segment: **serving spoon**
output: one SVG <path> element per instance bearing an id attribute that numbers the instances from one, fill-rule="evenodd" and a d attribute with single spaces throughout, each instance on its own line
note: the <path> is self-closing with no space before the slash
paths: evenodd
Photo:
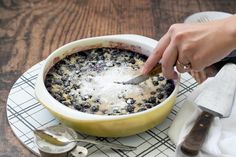
<path id="1" fill-rule="evenodd" d="M 53 126 L 43 129 L 39 129 L 34 131 L 34 134 L 45 140 L 46 142 L 59 146 L 64 146 L 72 142 L 84 142 L 93 144 L 98 145 L 104 146 L 115 149 L 126 150 L 135 150 L 136 148 L 136 147 L 119 144 L 108 143 L 104 142 L 97 141 L 84 139 L 79 139 L 76 132 L 73 130 L 63 125 L 55 125 L 57 126 Z"/>

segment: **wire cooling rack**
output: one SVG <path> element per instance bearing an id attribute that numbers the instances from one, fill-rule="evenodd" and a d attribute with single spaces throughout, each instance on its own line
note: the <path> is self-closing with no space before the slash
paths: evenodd
<path id="1" fill-rule="evenodd" d="M 101 147 L 90 144 L 79 143 L 80 145 L 85 146 L 89 152 L 88 157 L 156 157 L 169 157 L 174 154 L 175 146 L 170 140 L 167 134 L 168 129 L 180 108 L 183 102 L 187 96 L 197 85 L 193 78 L 188 74 L 183 74 L 181 78 L 179 90 L 176 102 L 171 112 L 166 120 L 162 124 L 155 127 L 145 132 L 135 135 L 127 137 L 117 138 L 103 138 L 90 136 L 83 134 L 78 133 L 79 137 L 83 139 L 91 139 L 103 141 L 123 144 L 135 146 L 138 148 L 133 151 L 125 151 L 110 149 L 104 149 Z M 34 143 L 34 139 L 33 130 L 38 128 L 51 126 L 59 123 L 36 99 L 34 93 L 34 89 L 37 76 L 43 63 L 44 62 L 40 62 L 32 67 L 21 76 L 15 83 L 12 88 L 8 97 L 7 104 L 7 117 L 10 125 L 16 137 L 24 146 L 35 154 L 39 156 L 39 152 Z"/>

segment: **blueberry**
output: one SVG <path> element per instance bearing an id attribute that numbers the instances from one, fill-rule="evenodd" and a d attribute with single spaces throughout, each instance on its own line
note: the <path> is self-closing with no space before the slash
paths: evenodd
<path id="1" fill-rule="evenodd" d="M 147 57 L 142 55 L 142 57 L 141 55 L 139 59 L 144 62 L 146 61 Z"/>
<path id="2" fill-rule="evenodd" d="M 81 96 L 81 98 L 83 101 L 87 101 L 86 100 L 91 98 L 93 96 L 89 95 L 83 95 L 85 96 Z"/>
<path id="3" fill-rule="evenodd" d="M 68 76 L 65 76 L 65 75 L 61 77 L 61 79 L 64 83 L 67 79 L 68 81 Z"/>
<path id="4" fill-rule="evenodd" d="M 148 100 L 149 103 L 156 103 L 156 97 L 150 97 Z"/>
<path id="5" fill-rule="evenodd" d="M 169 96 L 170 94 L 171 96 L 172 91 L 173 93 L 174 87 L 175 86 L 171 87 L 165 87 L 166 94 Z"/>
<path id="6" fill-rule="evenodd" d="M 157 95 L 158 100 L 159 99 L 163 99 L 164 98 L 164 94 L 160 93 Z"/>
<path id="7" fill-rule="evenodd" d="M 78 54 L 80 58 L 85 59 L 86 59 L 88 55 L 84 52 L 79 52 Z"/>
<path id="8" fill-rule="evenodd" d="M 152 104 L 150 103 L 145 103 L 144 106 L 145 104 L 146 108 L 152 108 Z"/>
<path id="9" fill-rule="evenodd" d="M 76 100 L 74 99 L 73 98 L 71 102 L 72 104 L 72 105 L 76 106 L 77 104 Z"/>
<path id="10" fill-rule="evenodd" d="M 128 98 L 126 101 L 127 104 L 134 104 L 135 102 L 136 101 L 132 98 Z"/>
<path id="11" fill-rule="evenodd" d="M 116 65 L 119 66 L 122 64 L 120 62 L 116 62 Z"/>
<path id="12" fill-rule="evenodd" d="M 136 53 L 135 56 L 137 59 L 140 59 L 141 55 L 138 53 Z"/>
<path id="13" fill-rule="evenodd" d="M 46 88 L 53 86 L 52 85 L 50 82 L 46 81 L 45 84 Z"/>
<path id="14" fill-rule="evenodd" d="M 97 112 L 99 110 L 99 106 L 97 104 L 96 106 L 92 106 L 91 109 L 92 112 Z"/>
<path id="15" fill-rule="evenodd" d="M 97 99 L 93 102 L 97 103 L 100 103 L 100 99 Z"/>
<path id="16" fill-rule="evenodd" d="M 58 93 L 54 93 L 54 95 L 53 95 L 55 99 L 56 99 L 61 102 L 67 100 L 59 94 Z"/>
<path id="17" fill-rule="evenodd" d="M 79 105 L 74 105 L 74 108 L 79 111 L 81 111 L 83 107 L 82 106 L 81 104 L 77 104 Z"/>
<path id="18" fill-rule="evenodd" d="M 128 57 L 133 58 L 135 54 L 131 51 L 128 51 L 127 56 L 130 56 Z"/>
<path id="19" fill-rule="evenodd" d="M 162 102 L 158 101 L 154 104 L 152 105 L 155 106 L 156 106 L 160 104 Z"/>
<path id="20" fill-rule="evenodd" d="M 131 58 L 128 62 L 132 64 L 136 64 L 134 63 L 136 62 L 134 58 Z"/>
<path id="21" fill-rule="evenodd" d="M 76 68 L 75 64 L 69 64 L 68 67 L 71 71 L 72 70 Z"/>
<path id="22" fill-rule="evenodd" d="M 116 113 L 120 113 L 121 112 L 117 109 L 113 109 L 113 113 L 116 114 Z"/>
<path id="23" fill-rule="evenodd" d="M 173 80 L 167 80 L 167 83 L 164 88 L 165 88 L 166 93 L 169 95 L 172 93 L 175 87 Z"/>
<path id="24" fill-rule="evenodd" d="M 90 108 L 91 106 L 92 105 L 87 102 L 83 103 L 82 106 L 86 109 Z"/>
<path id="25" fill-rule="evenodd" d="M 170 84 L 174 84 L 174 81 L 170 79 L 169 79 L 165 81 L 167 82 L 165 83 Z"/>
<path id="26" fill-rule="evenodd" d="M 73 83 L 72 88 L 76 90 L 77 89 L 79 89 L 79 85 L 75 84 L 74 85 Z"/>
<path id="27" fill-rule="evenodd" d="M 54 78 L 47 77 L 45 81 L 45 82 L 52 83 Z"/>
<path id="28" fill-rule="evenodd" d="M 158 88 L 157 87 L 156 92 L 159 93 L 163 92 L 164 89 L 162 88 Z"/>
<path id="29" fill-rule="evenodd" d="M 47 78 L 53 78 L 55 76 L 51 73 L 48 73 L 47 76 Z"/>
<path id="30" fill-rule="evenodd" d="M 138 103 L 137 106 L 142 106 L 142 103 Z"/>
<path id="31" fill-rule="evenodd" d="M 155 80 L 154 79 L 153 84 L 154 86 L 158 86 L 159 84 L 159 82 Z"/>
<path id="32" fill-rule="evenodd" d="M 80 64 L 84 62 L 86 60 L 82 58 L 77 58 L 76 61 L 79 65 Z"/>
<path id="33" fill-rule="evenodd" d="M 59 69 L 58 71 L 57 69 L 57 74 L 62 76 L 63 74 L 63 70 Z"/>
<path id="34" fill-rule="evenodd" d="M 133 112 L 135 107 L 133 105 L 129 104 L 130 105 L 127 105 L 126 111 L 131 113 L 132 112 Z"/>
<path id="35" fill-rule="evenodd" d="M 148 103 L 148 100 L 146 99 L 141 100 L 145 103 Z"/>
<path id="36" fill-rule="evenodd" d="M 163 76 L 159 76 L 158 79 L 158 81 L 163 81 L 165 78 Z"/>
<path id="37" fill-rule="evenodd" d="M 65 91 L 64 89 L 65 93 L 70 93 L 70 88 L 66 87 L 68 88 L 65 88 Z"/>
<path id="38" fill-rule="evenodd" d="M 137 112 L 145 111 L 146 109 L 147 108 L 142 108 L 144 107 L 140 108 Z"/>
<path id="39" fill-rule="evenodd" d="M 154 95 L 157 93 L 153 91 L 149 94 Z"/>
<path id="40" fill-rule="evenodd" d="M 66 64 L 66 60 L 64 59 L 60 61 L 59 64 Z"/>
<path id="41" fill-rule="evenodd" d="M 51 94 L 52 94 L 52 90 L 51 92 L 52 88 L 53 87 L 46 87 L 47 91 Z"/>
<path id="42" fill-rule="evenodd" d="M 118 50 L 114 49 L 112 52 L 112 55 L 118 55 L 120 52 Z"/>
<path id="43" fill-rule="evenodd" d="M 103 55 L 99 55 L 98 57 L 97 55 L 97 60 L 105 60 L 105 57 Z"/>
<path id="44" fill-rule="evenodd" d="M 62 103 L 67 106 L 70 106 L 71 104 L 71 102 L 67 101 L 63 101 Z"/>

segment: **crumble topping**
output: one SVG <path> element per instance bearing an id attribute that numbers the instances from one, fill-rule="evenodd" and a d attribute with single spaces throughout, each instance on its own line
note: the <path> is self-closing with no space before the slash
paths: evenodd
<path id="1" fill-rule="evenodd" d="M 153 107 L 165 100 L 172 92 L 175 86 L 173 81 L 165 79 L 161 74 L 151 78 L 138 85 L 128 85 L 118 84 L 114 82 L 124 82 L 140 74 L 139 70 L 143 65 L 147 57 L 143 55 L 130 51 L 113 48 L 101 48 L 97 49 L 93 49 L 80 52 L 68 56 L 57 63 L 51 68 L 46 76 L 45 85 L 52 96 L 63 104 L 69 107 L 79 111 L 93 114 L 108 115 L 119 115 L 140 112 Z"/>

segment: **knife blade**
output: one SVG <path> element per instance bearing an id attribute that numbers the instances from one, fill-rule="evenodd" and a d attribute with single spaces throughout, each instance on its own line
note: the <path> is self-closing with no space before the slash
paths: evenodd
<path id="1" fill-rule="evenodd" d="M 227 117 L 230 115 L 234 99 L 234 95 L 236 90 L 236 64 L 226 64 L 208 84 L 196 98 L 194 102 L 203 111 L 196 121 L 196 122 L 190 132 L 186 137 L 182 143 L 180 148 L 183 153 L 190 156 L 194 156 L 197 155 L 205 139 L 210 127 L 211 123 L 215 117 Z"/>
<path id="2" fill-rule="evenodd" d="M 140 75 L 133 78 L 125 82 L 114 82 L 116 83 L 125 85 L 129 84 L 133 85 L 137 85 L 140 84 L 140 83 L 145 81 L 151 77 L 152 77 L 162 72 L 162 69 L 161 64 L 158 63 L 149 73 L 148 75 Z"/>

